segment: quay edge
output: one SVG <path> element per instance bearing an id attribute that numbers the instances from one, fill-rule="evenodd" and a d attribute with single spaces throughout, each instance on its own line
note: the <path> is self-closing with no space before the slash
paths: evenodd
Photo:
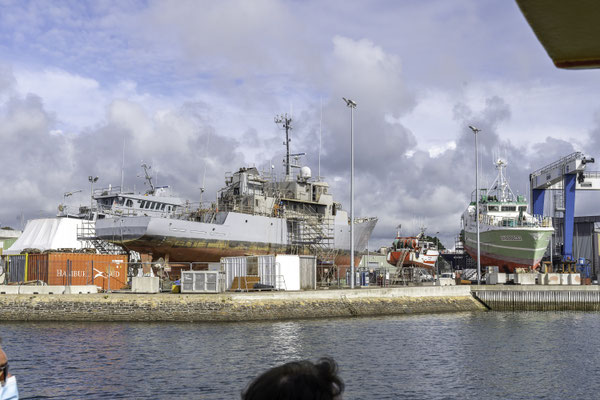
<path id="1" fill-rule="evenodd" d="M 551 285 L 500 285 L 484 286 L 471 286 L 471 290 L 475 298 L 480 301 L 491 311 L 600 311 L 600 286 L 596 285 L 591 286 L 571 285 L 559 286 Z"/>
<path id="2" fill-rule="evenodd" d="M 448 286 L 444 287 L 415 287 L 348 290 L 324 290 L 305 292 L 265 292 L 210 294 L 168 294 L 146 295 L 125 293 L 72 295 L 38 295 L 8 294 L 0 296 L 0 321 L 81 321 L 218 322 L 257 321 L 392 315 L 477 311 L 484 311 L 485 307 L 471 295 L 471 289 L 467 286 Z"/>

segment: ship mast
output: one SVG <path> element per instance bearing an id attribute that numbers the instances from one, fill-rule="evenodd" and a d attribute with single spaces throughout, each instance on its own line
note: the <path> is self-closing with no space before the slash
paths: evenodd
<path id="1" fill-rule="evenodd" d="M 151 176 L 148 172 L 149 169 L 151 169 L 151 166 L 146 165 L 148 164 L 143 163 L 141 166 L 144 170 L 145 175 L 145 179 L 146 179 L 151 189 L 148 192 L 148 194 L 154 194 L 155 192 L 155 187 L 152 181 L 152 177 Z"/>
<path id="2" fill-rule="evenodd" d="M 495 163 L 498 171 L 498 175 L 492 184 L 488 191 L 496 190 L 499 195 L 499 201 L 501 202 L 514 200 L 514 194 L 511 189 L 504 175 L 504 170 L 507 166 L 507 162 L 499 157 Z"/>
<path id="3" fill-rule="evenodd" d="M 288 117 L 287 113 L 282 115 L 276 116 L 274 120 L 276 124 L 281 124 L 285 130 L 286 134 L 286 139 L 284 143 L 286 146 L 286 157 L 285 161 L 286 173 L 286 180 L 290 180 L 291 178 L 290 150 L 289 144 L 291 140 L 289 137 L 289 132 L 292 128 L 291 126 L 292 118 Z"/>
<path id="4" fill-rule="evenodd" d="M 501 195 L 501 201 L 505 201 L 506 199 L 506 189 L 508 185 L 504 176 L 504 168 L 506 167 L 506 163 L 502 159 L 498 159 L 497 164 L 497 168 L 499 172 L 498 178 L 499 182 L 498 182 Z"/>

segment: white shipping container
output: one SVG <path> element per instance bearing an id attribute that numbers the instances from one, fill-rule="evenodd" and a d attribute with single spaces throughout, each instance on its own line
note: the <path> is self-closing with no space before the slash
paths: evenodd
<path id="1" fill-rule="evenodd" d="M 233 257 L 225 257 L 221 259 L 221 270 L 225 275 L 225 284 L 227 289 L 236 289 L 231 287 L 235 277 L 248 276 L 259 276 L 261 284 L 271 286 L 277 290 L 291 290 L 316 289 L 316 258 L 312 256 L 284 255 L 263 255 L 261 256 Z"/>
<path id="2" fill-rule="evenodd" d="M 270 255 L 265 255 L 261 256 L 256 256 L 257 260 L 258 268 L 258 274 L 260 278 L 260 283 L 265 285 L 269 285 L 279 290 L 284 290 L 285 288 L 279 287 L 277 283 L 278 279 L 277 263 L 274 256 Z"/>
<path id="3" fill-rule="evenodd" d="M 278 273 L 277 274 L 280 278 L 277 283 L 279 289 L 280 287 L 285 290 L 300 290 L 300 258 L 296 255 L 278 255 L 274 258 L 277 264 Z"/>
<path id="4" fill-rule="evenodd" d="M 247 276 L 247 258 L 242 256 L 240 257 L 225 257 L 221 258 L 221 264 L 222 270 L 225 274 L 225 284 L 227 289 L 230 289 L 232 284 L 235 277 L 243 276 Z"/>
<path id="5" fill-rule="evenodd" d="M 280 274 L 280 268 L 274 255 L 257 256 L 225 257 L 221 259 L 221 269 L 225 275 L 225 284 L 227 289 L 237 289 L 231 287 L 235 277 L 250 276 L 259 276 L 261 284 L 271 286 L 277 290 L 286 290 L 286 286 Z"/>

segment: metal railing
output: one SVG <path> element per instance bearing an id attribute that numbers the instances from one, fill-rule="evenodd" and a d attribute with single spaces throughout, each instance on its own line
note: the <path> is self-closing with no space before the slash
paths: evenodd
<path id="1" fill-rule="evenodd" d="M 538 215 L 534 215 L 530 217 L 521 218 L 517 217 L 508 217 L 489 215 L 483 215 L 483 213 L 480 217 L 480 222 L 488 225 L 502 227 L 552 227 L 552 222 L 551 218 Z"/>
<path id="2" fill-rule="evenodd" d="M 126 251 L 120 246 L 116 244 L 108 242 L 96 236 L 95 225 L 95 221 L 82 221 L 81 225 L 77 227 L 77 240 L 83 242 L 83 249 L 93 250 L 93 252 L 100 254 L 126 254 Z"/>
<path id="3" fill-rule="evenodd" d="M 584 157 L 583 153 L 579 152 L 574 152 L 562 158 L 531 173 L 530 177 L 538 176 L 555 168 L 562 164 L 565 164 L 573 160 Z"/>

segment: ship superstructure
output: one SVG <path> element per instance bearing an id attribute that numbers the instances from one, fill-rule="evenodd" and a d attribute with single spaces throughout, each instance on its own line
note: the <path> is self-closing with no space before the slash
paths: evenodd
<path id="1" fill-rule="evenodd" d="M 326 182 L 312 178 L 310 168 L 298 164 L 301 154 L 289 154 L 289 132 L 292 120 L 286 115 L 283 119 L 283 125 L 286 130 L 286 175 L 278 181 L 272 174 L 261 173 L 256 167 L 241 168 L 233 174 L 226 174 L 224 187 L 219 191 L 216 202 L 204 207 L 172 197 L 148 194 L 137 197 L 109 192 L 95 197 L 103 213 L 96 222 L 95 233 L 98 238 L 119 244 L 130 250 L 152 254 L 154 258 L 164 257 L 174 261 L 217 261 L 224 256 L 251 254 L 286 253 L 299 254 L 338 253 L 337 264 L 348 264 L 348 251 L 350 247 L 350 226 L 348 214 L 329 192 L 329 186 Z M 359 251 L 364 250 L 378 218 L 355 219 L 355 248 Z M 293 170 L 299 171 L 295 176 Z"/>

